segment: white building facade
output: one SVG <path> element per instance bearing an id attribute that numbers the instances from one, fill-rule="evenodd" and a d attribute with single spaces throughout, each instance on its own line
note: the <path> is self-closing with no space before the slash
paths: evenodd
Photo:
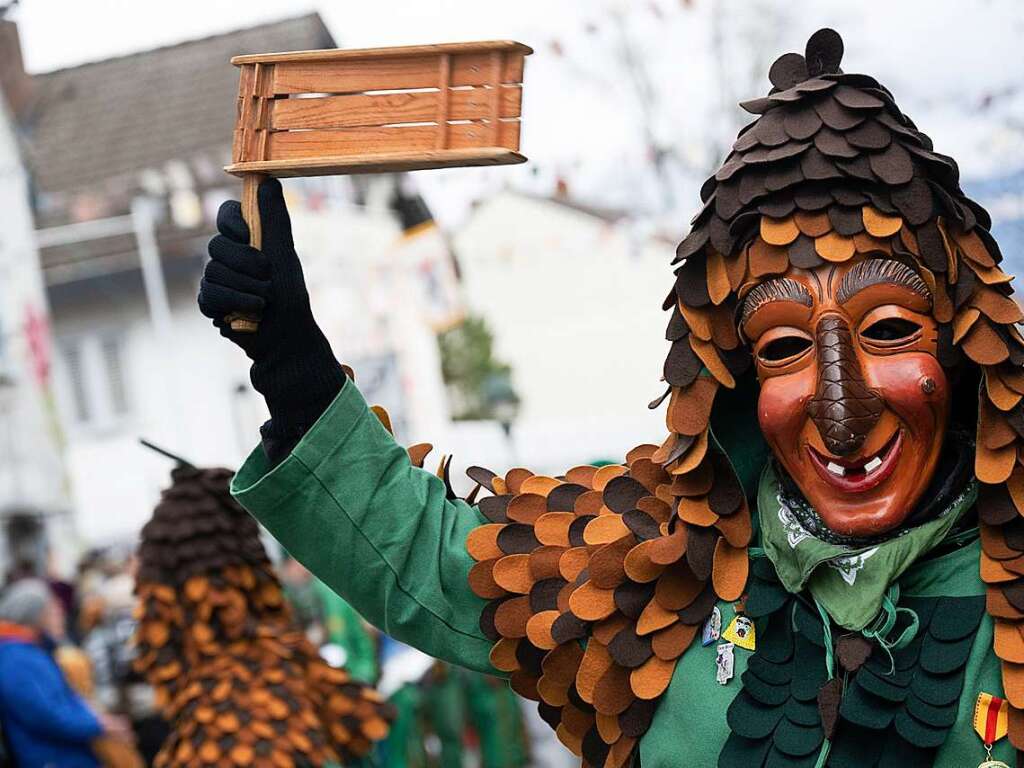
<path id="1" fill-rule="evenodd" d="M 0 210 L 4 211 L 4 225 L 0 230 L 0 525 L 0 573 L 32 561 L 36 567 L 45 567 L 49 558 L 56 558 L 58 570 L 73 548 L 74 534 L 71 522 L 68 478 L 62 462 L 63 436 L 52 393 L 50 367 L 52 351 L 46 297 L 34 240 L 27 173 L 22 163 L 14 125 L 0 93 Z"/>
<path id="2" fill-rule="evenodd" d="M 473 311 L 485 317 L 495 338 L 496 356 L 512 366 L 514 386 L 523 403 L 513 431 L 513 460 L 535 471 L 560 473 L 577 464 L 603 460 L 620 462 L 630 448 L 642 442 L 659 443 L 665 436 L 664 411 L 645 407 L 665 388 L 659 381 L 668 345 L 664 338 L 667 315 L 660 307 L 674 280 L 670 265 L 675 245 L 665 238 L 639 237 L 627 220 L 599 211 L 590 211 L 559 200 L 504 192 L 480 204 L 454 239 L 462 270 L 466 300 Z"/>

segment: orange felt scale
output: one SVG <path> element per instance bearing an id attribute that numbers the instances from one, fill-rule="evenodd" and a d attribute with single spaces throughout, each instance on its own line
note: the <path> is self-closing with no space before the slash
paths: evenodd
<path id="1" fill-rule="evenodd" d="M 832 230 L 832 225 L 826 212 L 813 212 L 797 211 L 794 216 L 795 222 L 800 232 L 809 237 L 815 238 L 823 235 Z"/>
<path id="2" fill-rule="evenodd" d="M 680 519 L 690 524 L 702 527 L 712 526 L 719 520 L 719 516 L 709 508 L 706 496 L 693 498 L 681 497 L 678 504 L 677 513 Z"/>
<path id="3" fill-rule="evenodd" d="M 695 338 L 691 340 L 691 347 L 704 364 L 713 377 L 722 385 L 730 389 L 735 388 L 736 382 L 719 355 L 714 344 Z"/>
<path id="4" fill-rule="evenodd" d="M 708 258 L 708 285 L 709 295 L 713 304 L 718 305 L 722 303 L 732 290 L 730 277 L 727 270 L 724 257 L 715 251 L 710 251 Z"/>
<path id="5" fill-rule="evenodd" d="M 761 241 L 770 245 L 783 246 L 790 244 L 799 236 L 800 232 L 797 224 L 792 218 L 776 219 L 762 216 L 760 226 Z"/>
<path id="6" fill-rule="evenodd" d="M 723 538 L 718 540 L 714 553 L 712 579 L 716 592 L 722 600 L 731 601 L 738 600 L 743 593 L 747 579 L 749 563 L 745 547 L 734 547 Z"/>
<path id="7" fill-rule="evenodd" d="M 978 445 L 975 460 L 975 473 L 978 479 L 985 483 L 996 484 L 1005 482 L 1010 476 L 1015 464 L 1017 455 L 1017 444 L 1011 444 L 992 450 L 986 447 L 984 439 Z"/>
<path id="8" fill-rule="evenodd" d="M 855 249 L 858 254 L 885 254 L 887 246 L 884 240 L 873 237 L 865 232 L 856 234 L 853 237 L 854 245 Z"/>
<path id="9" fill-rule="evenodd" d="M 773 245 L 761 240 L 755 240 L 748 249 L 749 275 L 754 278 L 759 278 L 769 275 L 784 273 L 789 265 L 786 249 L 781 246 L 786 244 Z"/>
<path id="10" fill-rule="evenodd" d="M 725 265 L 729 281 L 730 289 L 732 292 L 736 292 L 742 284 L 746 275 L 748 266 L 748 260 L 747 251 L 743 250 L 731 257 L 725 257 Z"/>
<path id="11" fill-rule="evenodd" d="M 979 440 L 986 451 L 997 451 L 1017 441 L 1017 434 L 1001 414 L 992 404 L 990 400 L 984 400 L 980 405 L 979 416 Z"/>
<path id="12" fill-rule="evenodd" d="M 547 512 L 546 500 L 545 496 L 535 492 L 523 491 L 516 496 L 509 504 L 506 513 L 509 519 L 518 522 L 528 524 L 534 524 L 538 518 Z M 524 483 L 524 487 L 537 478 L 531 478 Z"/>
<path id="13" fill-rule="evenodd" d="M 699 469 L 706 456 L 709 443 L 709 430 L 705 427 L 698 436 L 687 453 L 677 461 L 667 464 L 666 468 L 674 479 L 688 474 Z"/>
<path id="14" fill-rule="evenodd" d="M 654 540 L 641 543 L 628 553 L 624 562 L 624 569 L 628 578 L 637 583 L 648 583 L 657 579 L 665 571 L 665 566 L 653 562 L 650 554 L 655 545 Z"/>
<path id="15" fill-rule="evenodd" d="M 970 300 L 971 307 L 976 308 L 990 320 L 1002 325 L 1008 325 L 1020 322 L 1024 317 L 1020 307 L 1013 299 L 992 291 L 977 291 L 972 296 Z"/>
<path id="16" fill-rule="evenodd" d="M 492 568 L 494 582 L 503 589 L 513 593 L 522 594 L 527 594 L 534 583 L 530 573 L 529 564 L 531 555 L 525 554 L 513 554 L 499 558 Z"/>
<path id="17" fill-rule="evenodd" d="M 995 365 L 1009 359 L 1009 350 L 1005 342 L 985 318 L 980 318 L 967 333 L 962 343 L 963 350 L 969 358 L 980 365 Z"/>
<path id="18" fill-rule="evenodd" d="M 710 313 L 701 309 L 691 308 L 680 303 L 679 308 L 680 312 L 684 318 L 686 323 L 695 337 L 705 341 L 711 341 L 713 338 L 712 326 Z"/>
<path id="19" fill-rule="evenodd" d="M 699 376 L 688 390 L 673 390 L 666 417 L 669 429 L 683 435 L 692 436 L 701 433 L 707 426 L 713 401 L 718 386 L 714 378 Z"/>
<path id="20" fill-rule="evenodd" d="M 899 232 L 903 224 L 901 217 L 897 216 L 887 216 L 871 206 L 864 206 L 862 209 L 862 217 L 865 230 L 871 235 L 877 238 L 886 238 Z"/>
<path id="21" fill-rule="evenodd" d="M 533 477 L 533 473 L 524 468 L 513 468 L 508 471 L 505 476 L 505 483 L 508 493 L 517 494 L 521 493 L 521 487 L 523 483 L 531 477 Z"/>
<path id="22" fill-rule="evenodd" d="M 1014 390 L 1004 378 L 998 368 L 988 367 L 985 373 L 985 387 L 988 400 L 1000 411 L 1005 412 L 1015 408 L 1024 397 L 1024 394 Z"/>
<path id="23" fill-rule="evenodd" d="M 831 262 L 845 262 L 856 253 L 853 239 L 843 236 L 833 231 L 814 240 L 815 251 L 824 259 Z"/>
<path id="24" fill-rule="evenodd" d="M 992 558 L 983 552 L 980 561 L 980 571 L 982 580 L 989 584 L 997 584 L 1012 581 L 1018 578 L 1019 574 L 1009 570 L 999 561 Z"/>
<path id="25" fill-rule="evenodd" d="M 970 307 L 959 313 L 954 319 L 953 326 L 953 344 L 959 344 L 971 329 L 980 316 L 980 310 L 974 307 Z"/>

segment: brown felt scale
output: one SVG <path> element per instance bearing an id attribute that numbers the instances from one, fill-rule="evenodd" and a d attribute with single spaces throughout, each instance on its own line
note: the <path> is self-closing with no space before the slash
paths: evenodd
<path id="1" fill-rule="evenodd" d="M 490 523 L 471 534 L 466 545 L 477 563 L 471 581 L 475 593 L 489 600 L 480 623 L 494 643 L 491 663 L 510 674 L 515 690 L 540 702 L 540 713 L 587 766 L 617 768 L 627 764 L 673 675 L 675 665 L 718 600 L 736 600 L 745 590 L 752 519 L 739 479 L 708 431 L 713 402 L 720 387 L 733 388 L 751 360 L 735 330 L 737 303 L 765 277 L 876 253 L 911 263 L 928 284 L 942 329 L 940 359 L 949 368 L 965 356 L 983 370 L 976 470 L 982 489 L 978 504 L 982 536 L 981 572 L 989 586 L 988 609 L 996 621 L 995 644 L 1010 705 L 1009 736 L 1015 748 L 1024 749 L 1024 403 L 1024 341 L 1015 325 L 1024 315 L 1013 299 L 986 211 L 961 193 L 955 161 L 934 151 L 930 140 L 898 109 L 889 91 L 867 75 L 841 73 L 842 41 L 834 31 L 822 30 L 809 39 L 806 55 L 786 54 L 770 69 L 771 93 L 741 106 L 759 117 L 743 130 L 720 170 L 701 188 L 704 206 L 677 252 L 676 285 L 663 306 L 672 313 L 666 336 L 672 343 L 663 374 L 670 388 L 665 442 L 634 448 L 620 467 L 578 467 L 557 478 L 537 477 L 519 468 L 502 477 L 480 470 L 470 475 L 493 494 L 479 503 Z"/>
<path id="2" fill-rule="evenodd" d="M 179 466 L 142 534 L 136 592 L 138 596 L 135 669 L 155 686 L 159 706 L 172 729 L 155 762 L 157 768 L 224 766 L 279 768 L 347 761 L 367 753 L 374 742 L 386 736 L 394 712 L 375 690 L 350 678 L 346 671 L 328 666 L 292 620 L 291 611 L 263 547 L 256 522 L 232 499 L 229 490 L 231 471 Z"/>

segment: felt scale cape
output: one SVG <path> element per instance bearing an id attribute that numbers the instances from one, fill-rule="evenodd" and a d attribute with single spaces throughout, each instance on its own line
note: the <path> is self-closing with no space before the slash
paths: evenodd
<path id="1" fill-rule="evenodd" d="M 667 399 L 667 437 L 662 444 L 637 446 L 620 466 L 573 468 L 560 477 L 542 477 L 520 468 L 501 476 L 475 469 L 470 475 L 492 495 L 479 499 L 479 509 L 492 522 L 472 532 L 466 546 L 477 563 L 470 576 L 473 592 L 490 601 L 480 627 L 494 641 L 493 666 L 510 674 L 514 690 L 540 702 L 540 713 L 587 766 L 625 766 L 648 727 L 679 659 L 718 600 L 735 601 L 747 591 L 751 514 L 747 498 L 768 455 L 755 424 L 756 382 L 736 325 L 736 306 L 755 284 L 792 266 L 807 268 L 878 252 L 910 264 L 928 284 L 940 330 L 940 361 L 946 368 L 961 367 L 980 379 L 975 474 L 980 483 L 978 510 L 984 554 L 980 562 L 1009 709 L 1009 738 L 1018 749 L 1024 748 L 1024 341 L 1014 324 L 1021 320 L 985 210 L 962 194 L 957 167 L 899 110 L 890 92 L 869 76 L 841 72 L 842 40 L 830 29 L 813 34 L 804 55 L 785 54 L 770 69 L 770 95 L 741 105 L 758 117 L 742 131 L 721 168 L 701 187 L 702 208 L 677 252 L 676 284 L 663 305 L 670 314 L 666 335 L 671 347 L 663 369 L 668 388 L 652 407 Z"/>
<path id="2" fill-rule="evenodd" d="M 833 768 L 866 768 L 879 765 L 930 766 L 956 720 L 964 685 L 967 662 L 984 609 L 983 597 L 914 597 L 900 601 L 904 611 L 896 631 L 904 629 L 911 610 L 918 624 L 913 641 L 888 653 L 858 635 L 844 634 L 830 641 L 813 606 L 784 589 L 767 557 L 754 560 L 745 611 L 759 626 L 758 646 L 741 678 L 742 687 L 728 708 L 727 719 L 731 733 L 719 756 L 719 766 L 816 766 L 825 737 L 832 740 L 827 765 Z M 832 644 L 836 658 L 835 679 L 827 680 L 826 648 Z M 845 691 L 839 684 L 840 674 L 846 678 Z"/>
<path id="3" fill-rule="evenodd" d="M 171 733 L 153 764 L 158 767 L 219 766 L 286 768 L 347 761 L 368 753 L 374 741 L 386 736 L 394 711 L 371 687 L 351 679 L 346 671 L 328 666 L 292 619 L 291 611 L 260 540 L 258 524 L 232 499 L 229 490 L 231 471 L 180 466 L 142 533 L 136 591 L 138 595 L 135 669 L 154 685 L 161 710 L 171 726 Z"/>

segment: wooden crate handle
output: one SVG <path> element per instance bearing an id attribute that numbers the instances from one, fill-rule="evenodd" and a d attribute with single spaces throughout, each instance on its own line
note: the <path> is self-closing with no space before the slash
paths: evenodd
<path id="1" fill-rule="evenodd" d="M 257 173 L 246 173 L 243 177 L 243 188 L 241 204 L 243 218 L 248 226 L 250 234 L 250 245 L 259 250 L 262 246 L 262 233 L 257 194 L 259 186 L 268 176 Z M 232 331 L 243 333 L 253 333 L 258 330 L 259 318 L 239 313 L 232 313 L 225 318 Z"/>

